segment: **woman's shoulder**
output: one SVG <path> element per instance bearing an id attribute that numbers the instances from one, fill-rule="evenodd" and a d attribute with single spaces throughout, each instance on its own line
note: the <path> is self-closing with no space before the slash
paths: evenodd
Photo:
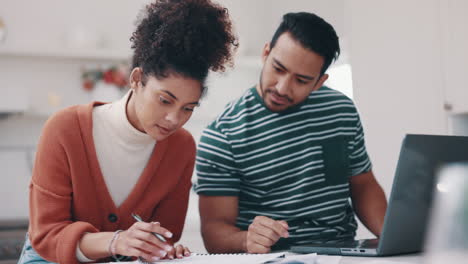
<path id="1" fill-rule="evenodd" d="M 77 120 L 77 112 L 78 106 L 71 106 L 64 109 L 58 111 L 51 115 L 47 121 L 46 122 L 45 126 L 46 128 L 51 127 L 55 129 L 59 129 L 66 128 Z"/>
<path id="2" fill-rule="evenodd" d="M 180 128 L 170 137 L 172 142 L 179 142 L 185 145 L 188 144 L 193 145 L 194 148 L 195 146 L 195 141 L 191 133 L 187 130 L 183 128 Z"/>
<path id="3" fill-rule="evenodd" d="M 51 116 L 45 123 L 43 131 L 58 135 L 65 132 L 74 132 L 72 131 L 78 132 L 82 126 L 80 123 L 80 119 L 86 118 L 90 105 L 73 105 L 75 106 L 70 106 L 58 111 Z"/>
<path id="4" fill-rule="evenodd" d="M 181 162 L 193 160 L 195 158 L 196 150 L 196 144 L 194 139 L 190 132 L 182 128 L 180 128 L 170 136 L 163 141 L 156 143 L 156 149 L 159 144 L 164 145 L 167 150 L 165 155 L 170 159 L 175 159 Z"/>
<path id="5" fill-rule="evenodd" d="M 195 155 L 196 149 L 196 144 L 194 139 L 191 133 L 185 129 L 183 128 L 179 128 L 175 133 L 170 136 L 167 140 L 169 140 L 168 144 L 171 151 L 174 151 L 178 153 L 182 153 L 179 151 L 183 150 L 183 153 L 187 153 L 191 156 Z"/>

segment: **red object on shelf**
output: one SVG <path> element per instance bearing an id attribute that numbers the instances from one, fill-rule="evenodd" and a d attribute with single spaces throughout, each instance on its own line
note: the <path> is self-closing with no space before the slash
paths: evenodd
<path id="1" fill-rule="evenodd" d="M 104 71 L 103 78 L 104 82 L 105 82 L 109 84 L 113 83 L 114 81 L 114 72 L 113 70 L 109 70 L 105 72 Z"/>
<path id="2" fill-rule="evenodd" d="M 90 69 L 82 71 L 82 86 L 86 91 L 90 91 L 94 89 L 95 84 L 101 81 L 105 82 L 104 83 L 113 85 L 123 90 L 128 84 L 128 68 L 124 65 L 115 65 L 104 70 L 99 68 L 97 69 Z"/>
<path id="3" fill-rule="evenodd" d="M 85 80 L 83 83 L 83 88 L 87 91 L 88 91 L 92 90 L 94 86 L 94 82 L 90 80 Z"/>

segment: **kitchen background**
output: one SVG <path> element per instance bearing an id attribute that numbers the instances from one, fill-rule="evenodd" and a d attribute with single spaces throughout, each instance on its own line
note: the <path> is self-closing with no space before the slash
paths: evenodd
<path id="1" fill-rule="evenodd" d="M 465 78 L 468 74 L 468 16 L 468 0 L 394 0 L 390 1 L 358 0 L 353 1 L 339 0 L 218 0 L 229 9 L 240 39 L 240 45 L 234 67 L 223 74 L 213 74 L 208 79 L 209 93 L 186 126 L 198 141 L 204 126 L 220 112 L 225 104 L 256 83 L 261 69 L 260 53 L 263 46 L 271 37 L 283 14 L 290 11 L 307 11 L 316 13 L 332 23 L 341 39 L 342 55 L 329 71 L 330 77 L 328 85 L 343 92 L 354 99 L 361 114 L 366 134 L 367 146 L 373 162 L 375 174 L 389 196 L 402 137 L 407 133 L 444 134 L 468 135 L 468 85 Z M 83 72 L 107 71 L 112 66 L 125 64 L 131 55 L 129 38 L 134 29 L 135 17 L 148 0 L 88 0 L 74 1 L 52 0 L 1 0 L 0 5 L 0 175 L 1 182 L 0 201 L 0 220 L 26 219 L 28 214 L 27 194 L 36 144 L 45 121 L 54 112 L 69 105 L 87 103 L 94 100 L 113 101 L 126 91 L 102 81 L 84 88 Z M 188 215 L 182 241 L 196 251 L 204 251 L 199 232 L 199 223 L 196 194 L 192 193 Z M 367 237 L 371 234 L 360 225 L 358 237 Z"/>

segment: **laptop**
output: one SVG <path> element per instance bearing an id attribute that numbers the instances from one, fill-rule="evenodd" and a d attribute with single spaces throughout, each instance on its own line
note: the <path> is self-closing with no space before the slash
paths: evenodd
<path id="1" fill-rule="evenodd" d="M 333 255 L 372 256 L 383 256 L 418 252 L 422 250 L 425 238 L 428 219 L 430 212 L 437 169 L 447 163 L 461 161 L 468 161 L 468 137 L 458 136 L 447 136 L 407 134 L 404 139 L 401 148 L 390 197 L 384 221 L 382 233 L 379 239 L 368 239 L 334 243 L 322 243 L 292 246 L 290 250 L 297 253 L 313 253 Z"/>

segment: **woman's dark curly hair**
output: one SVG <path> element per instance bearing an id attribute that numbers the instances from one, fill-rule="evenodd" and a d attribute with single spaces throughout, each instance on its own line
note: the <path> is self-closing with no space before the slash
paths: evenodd
<path id="1" fill-rule="evenodd" d="M 232 56 L 237 47 L 237 39 L 232 30 L 232 26 L 227 9 L 208 0 L 156 0 L 154 3 L 147 5 L 141 18 L 136 30 L 130 39 L 133 43 L 132 47 L 134 51 L 132 66 L 142 68 L 144 75 L 152 75 L 158 78 L 164 78 L 173 73 L 198 80 L 203 84 L 210 70 L 215 71 L 225 71 L 225 64 L 232 65 Z"/>

